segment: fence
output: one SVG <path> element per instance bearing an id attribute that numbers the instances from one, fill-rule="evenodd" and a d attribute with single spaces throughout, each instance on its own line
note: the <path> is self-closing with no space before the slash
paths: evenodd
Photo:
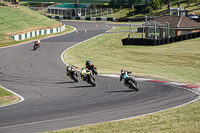
<path id="1" fill-rule="evenodd" d="M 111 8 L 96 9 L 82 8 L 68 8 L 52 7 L 46 7 L 48 8 L 40 7 L 28 7 L 31 9 L 45 15 L 52 16 L 57 16 L 74 17 L 113 17 L 113 9 Z"/>

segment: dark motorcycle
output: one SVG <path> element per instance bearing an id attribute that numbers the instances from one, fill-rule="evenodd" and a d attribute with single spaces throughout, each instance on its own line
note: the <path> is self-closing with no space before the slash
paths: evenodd
<path id="1" fill-rule="evenodd" d="M 77 77 L 78 77 L 77 73 L 75 69 L 70 67 L 69 69 L 68 67 L 68 74 L 67 75 L 77 83 L 78 81 Z"/>
<path id="2" fill-rule="evenodd" d="M 37 45 L 35 41 L 33 48 L 35 50 L 40 47 L 38 44 Z"/>
<path id="3" fill-rule="evenodd" d="M 87 83 L 92 85 L 94 88 L 96 86 L 95 79 L 93 76 L 92 72 L 91 71 L 91 70 L 86 71 L 84 68 L 81 72 L 81 77 L 83 81 L 87 81 Z M 84 75 L 85 75 L 85 76 L 84 77 Z"/>
<path id="4" fill-rule="evenodd" d="M 137 82 L 136 82 L 134 77 L 130 75 L 129 74 L 125 80 L 127 80 L 128 86 L 130 89 L 134 89 L 135 91 L 139 91 L 139 88 Z"/>
<path id="5" fill-rule="evenodd" d="M 135 81 L 135 77 L 134 77 L 131 75 L 129 75 L 133 73 L 130 71 L 128 71 L 127 74 L 123 75 L 124 80 L 125 84 L 123 84 L 131 89 L 134 89 L 135 91 L 139 91 L 139 88 L 137 82 Z M 120 75 L 120 80 L 121 82 L 122 78 Z"/>
<path id="6" fill-rule="evenodd" d="M 92 62 L 90 65 L 89 63 L 89 68 L 87 69 L 92 70 L 92 74 L 95 75 L 93 74 L 98 75 L 97 69 Z"/>

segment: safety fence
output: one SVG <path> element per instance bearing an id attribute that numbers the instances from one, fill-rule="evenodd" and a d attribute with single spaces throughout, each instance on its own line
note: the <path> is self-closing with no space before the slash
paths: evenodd
<path id="1" fill-rule="evenodd" d="M 114 18 L 100 17 L 73 17 L 59 16 L 46 16 L 52 19 L 62 19 L 77 20 L 83 20 L 98 21 L 114 21 Z"/>
<path id="2" fill-rule="evenodd" d="M 50 29 L 40 30 L 30 32 L 22 34 L 10 36 L 12 38 L 16 41 L 23 40 L 28 38 L 35 37 L 41 35 L 50 34 L 54 33 L 61 32 L 64 30 L 65 30 L 65 25 L 61 26 L 63 27 L 54 28 Z"/>
<path id="3" fill-rule="evenodd" d="M 173 37 L 160 39 L 153 39 L 137 38 L 128 38 L 122 39 L 122 42 L 124 46 L 127 45 L 135 45 L 150 46 L 155 46 L 167 44 L 181 41 L 195 38 L 200 37 L 200 32 L 194 32 L 192 33 L 186 34 Z"/>
<path id="4" fill-rule="evenodd" d="M 79 20 L 83 20 L 100 21 L 112 21 L 113 19 L 113 12 L 112 8 L 101 9 L 97 9 L 79 8 L 68 8 L 50 7 L 45 8 L 37 7 L 28 7 L 31 9 L 50 18 L 55 19 L 64 19 Z"/>

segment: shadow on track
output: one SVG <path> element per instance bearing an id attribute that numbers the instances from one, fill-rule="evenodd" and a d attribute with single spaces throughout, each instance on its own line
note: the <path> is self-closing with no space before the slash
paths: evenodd
<path id="1" fill-rule="evenodd" d="M 121 92 L 119 93 L 123 92 L 127 92 L 125 93 L 130 92 L 137 92 L 134 90 L 121 90 L 117 91 L 109 91 L 106 93 L 118 93 Z"/>
<path id="2" fill-rule="evenodd" d="M 71 83 L 75 83 L 77 82 L 71 81 L 67 81 L 69 82 L 64 81 L 62 82 L 56 82 L 56 84 L 64 84 Z"/>
<path id="3" fill-rule="evenodd" d="M 69 88 L 85 88 L 94 87 L 89 85 L 87 86 L 80 86 L 68 87 Z"/>

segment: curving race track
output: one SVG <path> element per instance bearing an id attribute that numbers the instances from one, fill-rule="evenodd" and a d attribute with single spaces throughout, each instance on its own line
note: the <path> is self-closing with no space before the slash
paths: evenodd
<path id="1" fill-rule="evenodd" d="M 42 43 L 40 48 L 35 51 L 32 50 L 33 42 L 28 43 L 21 45 L 0 49 L 0 84 L 5 87 L 17 93 L 25 98 L 23 102 L 13 105 L 0 108 L 0 133 L 13 133 L 20 132 L 27 133 L 47 131 L 78 126 L 86 124 L 96 123 L 127 118 L 158 111 L 178 106 L 191 101 L 197 99 L 198 95 L 191 91 L 176 86 L 138 80 L 137 80 L 140 87 L 140 92 L 135 92 L 130 90 L 126 87 L 116 78 L 101 76 L 96 76 L 97 87 L 92 87 L 79 79 L 79 83 L 75 83 L 65 75 L 65 69 L 66 67 L 60 58 L 63 51 L 69 47 L 95 36 L 106 32 L 113 25 L 109 24 L 109 28 L 105 28 L 105 22 L 85 22 L 61 21 L 64 23 L 76 27 L 79 32 L 78 34 L 72 33 L 41 40 Z M 87 34 L 83 34 L 85 29 L 87 29 Z M 99 28 L 94 27 L 98 23 Z"/>

